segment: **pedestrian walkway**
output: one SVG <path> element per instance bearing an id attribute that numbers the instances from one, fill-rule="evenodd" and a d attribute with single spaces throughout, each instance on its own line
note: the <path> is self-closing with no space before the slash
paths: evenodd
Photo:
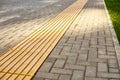
<path id="1" fill-rule="evenodd" d="M 120 74 L 119 57 L 120 59 L 118 52 L 118 43 L 114 42 L 116 41 L 115 32 L 114 32 L 107 14 L 105 5 L 103 0 L 88 0 L 87 4 L 85 6 L 82 11 L 79 15 L 75 21 L 67 31 L 65 34 L 51 53 L 47 59 L 38 71 L 33 79 L 34 80 L 120 80 Z"/>
<path id="2" fill-rule="evenodd" d="M 85 4 L 87 0 L 81 1 L 83 0 L 78 0 L 73 4 L 58 15 L 54 18 L 50 20 L 33 33 L 18 44 L 14 47 L 9 50 L 3 55 L 0 58 L 0 78 L 2 79 L 9 80 L 13 79 L 22 80 L 30 80 L 34 75 L 38 69 L 42 64 L 47 57 L 53 49 L 63 35 L 73 22 L 76 18 L 82 9 Z"/>
<path id="3" fill-rule="evenodd" d="M 32 78 L 34 80 L 120 80 L 120 67 L 119 62 L 120 64 L 119 49 L 120 51 L 119 45 L 116 39 L 115 33 L 109 19 L 107 14 L 105 5 L 103 0 L 88 0 L 87 4 L 85 5 L 83 9 L 82 8 L 85 3 L 85 0 L 76 0 L 78 1 L 72 5 L 76 4 L 76 6 L 68 8 L 67 9 L 69 10 L 65 10 L 66 14 L 62 15 L 62 17 L 59 16 L 64 13 L 63 12 L 59 14 L 56 18 L 52 19 L 46 24 L 28 37 L 17 45 L 11 49 L 6 53 L 4 55 L 0 56 L 0 79 L 3 80 L 15 80 L 13 79 L 22 80 L 28 80 Z M 78 15 L 79 11 L 80 13 L 78 17 Z M 58 24 L 53 24 L 56 22 Z M 60 37 L 62 39 L 59 41 Z M 55 44 L 57 46 L 54 48 Z M 45 60 L 46 56 L 48 58 Z M 45 34 L 49 33 L 49 35 Z M 52 31 L 49 30 L 51 29 Z M 65 34 L 63 33 L 66 32 Z"/>
<path id="4" fill-rule="evenodd" d="M 17 2 L 16 4 L 13 0 L 5 0 L 5 4 L 1 5 L 6 7 L 3 12 L 4 13 L 0 13 L 0 20 L 5 19 L 3 20 L 5 22 L 0 22 L 0 55 L 5 53 L 2 53 L 6 51 L 10 48 L 16 45 L 17 44 L 33 32 L 40 27 L 47 21 L 54 17 L 59 13 L 76 1 L 76 0 L 24 0 L 26 1 L 17 0 L 15 2 L 18 1 Z M 49 1 L 49 4 L 49 5 L 41 8 L 40 5 L 41 7 L 40 2 L 42 1 Z M 28 8 L 27 10 L 29 11 L 27 13 L 26 10 L 25 4 L 27 6 L 30 5 L 31 5 L 31 6 L 29 10 Z M 4 6 L 7 5 L 7 3 L 13 7 Z M 17 6 L 21 5 L 22 9 L 17 9 L 17 8 L 21 8 Z M 38 8 L 35 8 L 35 6 L 34 5 L 39 6 Z M 4 20 L 9 18 L 10 18 L 9 20 L 5 21 Z M 41 5 L 44 5 L 48 3 L 48 2 L 43 4 Z M 15 8 L 16 9 L 11 10 L 11 8 Z M 6 11 L 7 8 L 10 11 Z M 0 11 L 2 10 L 0 6 Z M 53 2 L 55 3 L 50 4 L 52 2 Z M 31 12 L 31 8 L 32 8 L 32 12 Z M 39 2 L 38 4 L 36 3 Z M 12 3 L 11 1 L 12 1 L 13 1 Z M 53 1 L 57 1 L 55 2 Z M 26 4 L 24 3 L 28 3 Z M 31 4 L 33 4 L 32 6 Z M 34 6 L 34 7 L 31 7 L 33 6 Z M 23 3 L 20 3 L 21 2 Z M 21 14 L 22 13 L 24 14 Z M 19 15 L 16 15 L 17 14 Z"/>

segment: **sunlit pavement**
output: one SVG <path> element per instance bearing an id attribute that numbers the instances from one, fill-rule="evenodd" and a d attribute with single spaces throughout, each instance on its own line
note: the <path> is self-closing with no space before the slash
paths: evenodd
<path id="1" fill-rule="evenodd" d="M 2 54 L 11 47 L 15 45 L 25 38 L 27 36 L 38 28 L 45 22 L 59 13 L 71 4 L 77 0 L 1 0 L 0 3 L 0 54 Z"/>
<path id="2" fill-rule="evenodd" d="M 68 30 L 61 40 L 60 40 L 58 44 L 47 59 L 42 66 L 38 71 L 33 79 L 34 80 L 120 80 L 120 54 L 120 48 L 118 47 L 119 45 L 116 38 L 115 33 L 108 17 L 103 0 L 88 0 L 87 4 L 85 6 L 81 12 L 78 17 Z"/>
<path id="3" fill-rule="evenodd" d="M 120 78 L 120 57 L 119 52 L 120 54 L 120 48 L 112 25 L 108 16 L 108 14 L 103 0 L 88 0 L 87 4 L 84 7 L 77 18 L 70 27 L 61 39 L 49 56 L 43 64 L 35 75 L 33 79 L 34 80 L 119 80 Z M 25 23 L 30 26 L 32 22 L 32 25 L 38 26 L 40 23 L 35 23 L 40 21 L 38 20 L 40 19 L 34 19 L 36 20 L 31 20 L 31 22 Z M 24 27 L 25 27 L 23 23 L 22 25 Z M 4 41 L 7 40 L 6 38 Z"/>

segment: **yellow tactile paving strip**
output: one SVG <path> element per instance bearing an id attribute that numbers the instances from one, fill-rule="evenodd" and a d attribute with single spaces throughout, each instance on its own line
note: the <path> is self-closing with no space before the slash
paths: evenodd
<path id="1" fill-rule="evenodd" d="M 4 54 L 5 55 L 0 56 L 0 79 L 7 80 L 15 79 L 18 80 L 30 80 L 34 75 L 38 69 L 42 64 L 47 57 L 53 49 L 60 39 L 64 34 L 66 31 L 76 18 L 87 1 L 88 0 L 78 0 L 73 4 L 58 15 L 54 18 L 49 21 L 33 33 L 21 42 Z"/>

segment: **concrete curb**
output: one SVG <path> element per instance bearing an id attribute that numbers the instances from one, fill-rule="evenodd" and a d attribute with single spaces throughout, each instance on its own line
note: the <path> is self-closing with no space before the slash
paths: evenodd
<path id="1" fill-rule="evenodd" d="M 120 46 L 115 32 L 113 27 L 114 27 L 111 20 L 106 6 L 105 2 L 104 2 L 105 10 L 107 14 L 109 24 L 111 33 L 112 33 L 112 37 L 114 44 L 117 58 L 119 67 L 119 71 L 120 69 Z M 103 0 L 103 1 L 104 1 L 104 0 Z"/>

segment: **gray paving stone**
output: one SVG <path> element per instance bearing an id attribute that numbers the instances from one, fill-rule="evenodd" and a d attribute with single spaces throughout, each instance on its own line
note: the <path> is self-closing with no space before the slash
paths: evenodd
<path id="1" fill-rule="evenodd" d="M 49 72 L 53 64 L 54 63 L 49 62 L 45 62 L 40 69 L 41 72 Z"/>
<path id="2" fill-rule="evenodd" d="M 107 63 L 98 63 L 98 72 L 108 72 L 108 68 Z"/>
<path id="3" fill-rule="evenodd" d="M 117 60 L 115 59 L 109 59 L 108 62 L 108 66 L 112 68 L 118 68 Z"/>
<path id="4" fill-rule="evenodd" d="M 106 55 L 107 54 L 106 49 L 104 49 L 98 48 L 98 56 L 99 54 Z"/>
<path id="5" fill-rule="evenodd" d="M 65 60 L 61 60 L 57 59 L 53 67 L 58 68 L 63 68 L 65 63 Z"/>
<path id="6" fill-rule="evenodd" d="M 60 75 L 59 79 L 57 80 L 70 80 L 71 76 L 72 75 Z"/>
<path id="7" fill-rule="evenodd" d="M 57 68 L 52 68 L 51 72 L 53 73 L 60 74 L 67 74 L 65 75 L 69 74 L 68 75 L 72 74 L 72 70 L 63 69 Z"/>
<path id="8" fill-rule="evenodd" d="M 80 61 L 78 62 L 77 60 L 76 64 L 78 65 L 85 66 L 92 66 L 96 67 L 97 66 L 97 62 L 93 62 L 92 60 L 92 62 L 84 61 Z"/>
<path id="9" fill-rule="evenodd" d="M 98 55 L 97 50 L 96 48 L 91 48 L 90 52 L 89 50 L 88 61 L 95 61 L 93 60 L 97 59 L 97 53 Z"/>
<path id="10" fill-rule="evenodd" d="M 84 71 L 85 70 L 85 66 L 76 65 L 72 64 L 74 65 L 70 64 L 66 64 L 65 67 L 65 69 L 71 69 L 76 70 L 80 70 Z"/>
<path id="11" fill-rule="evenodd" d="M 64 46 L 62 51 L 65 52 L 70 52 L 70 51 L 72 47 L 73 46 Z"/>
<path id="12" fill-rule="evenodd" d="M 108 59 L 116 59 L 116 56 L 106 55 L 98 55 L 99 58 Z"/>
<path id="13" fill-rule="evenodd" d="M 59 49 L 55 48 L 52 53 L 56 55 L 60 55 L 59 54 L 62 50 L 63 49 Z"/>
<path id="14" fill-rule="evenodd" d="M 53 54 L 49 56 L 50 58 L 59 59 L 65 59 L 63 60 L 67 59 L 67 56 L 61 55 L 55 55 Z"/>
<path id="15" fill-rule="evenodd" d="M 115 56 L 117 54 L 114 52 L 107 52 L 107 54 L 111 56 Z"/>
<path id="16" fill-rule="evenodd" d="M 69 56 L 73 57 L 78 55 L 78 53 L 76 52 L 61 52 L 60 55 Z"/>
<path id="17" fill-rule="evenodd" d="M 80 45 L 78 44 L 74 44 L 72 47 L 71 52 L 78 52 L 80 48 Z"/>
<path id="18" fill-rule="evenodd" d="M 118 73 L 119 75 L 119 69 L 117 68 L 109 68 L 109 72 L 112 73 Z"/>
<path id="19" fill-rule="evenodd" d="M 84 71 L 77 71 L 79 70 L 73 72 L 72 80 L 83 80 L 84 75 Z"/>
<path id="20" fill-rule="evenodd" d="M 98 77 L 105 78 L 112 79 L 110 78 L 120 79 L 120 74 L 110 73 L 101 73 L 103 72 L 99 73 L 98 71 L 97 76 Z"/>
<path id="21" fill-rule="evenodd" d="M 44 78 L 36 77 L 34 77 L 33 80 L 46 80 Z"/>
<path id="22" fill-rule="evenodd" d="M 34 76 L 36 76 L 38 80 L 39 77 L 39 80 L 43 78 L 44 79 L 45 78 L 50 79 L 54 79 L 52 80 L 57 79 L 58 79 L 59 75 L 58 74 L 54 74 L 45 72 L 39 72 Z"/>
<path id="23" fill-rule="evenodd" d="M 74 56 L 69 56 L 66 63 L 69 64 L 75 64 L 77 59 L 77 56 L 72 57 Z"/>
<path id="24" fill-rule="evenodd" d="M 46 62 L 50 62 L 54 63 L 56 60 L 57 59 L 48 57 L 46 60 Z"/>
<path id="25" fill-rule="evenodd" d="M 96 71 L 97 73 L 96 68 L 97 67 L 88 66 L 87 65 L 85 76 L 90 77 L 96 77 Z"/>
<path id="26" fill-rule="evenodd" d="M 86 50 L 86 53 L 83 53 L 82 55 L 81 51 L 78 57 L 78 62 L 81 61 L 87 61 L 88 55 Z M 84 52 L 85 52 L 85 51 L 84 51 Z"/>
<path id="27" fill-rule="evenodd" d="M 112 80 L 120 80 L 118 79 L 109 79 Z"/>
<path id="28" fill-rule="evenodd" d="M 86 77 L 85 80 L 107 80 L 109 79 L 101 78 L 96 78 Z"/>
<path id="29" fill-rule="evenodd" d="M 115 48 L 113 47 L 107 47 L 107 51 L 110 52 L 114 52 L 115 50 Z"/>

